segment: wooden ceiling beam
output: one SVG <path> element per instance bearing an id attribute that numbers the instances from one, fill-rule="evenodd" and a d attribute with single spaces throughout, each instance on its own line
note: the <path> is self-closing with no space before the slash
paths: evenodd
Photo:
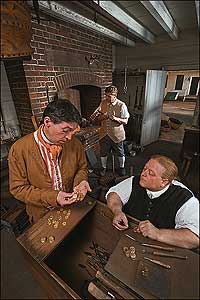
<path id="1" fill-rule="evenodd" d="M 168 10 L 163 1 L 140 1 L 140 2 L 149 12 L 169 35 L 173 40 L 177 40 L 178 38 L 178 31 L 179 31 L 177 26 Z"/>
<path id="2" fill-rule="evenodd" d="M 98 24 L 91 20 L 81 15 L 61 4 L 55 1 L 49 1 L 39 0 L 39 9 L 45 13 L 53 16 L 56 18 L 73 23 L 77 24 L 81 26 L 99 33 L 109 38 L 114 41 L 126 46 L 130 47 L 134 47 L 135 46 L 135 42 L 127 37 L 117 33 L 99 24 Z"/>
<path id="3" fill-rule="evenodd" d="M 78 2 L 82 5 L 83 5 L 89 8 L 100 15 L 104 17 L 108 20 L 110 21 L 122 29 L 122 30 L 127 31 L 128 31 L 128 26 L 127 26 L 121 22 L 116 18 L 111 15 L 102 8 L 96 3 L 92 0 L 83 0 L 85 1 L 79 0 L 81 1 L 76 1 Z"/>
<path id="4" fill-rule="evenodd" d="M 138 37 L 144 41 L 150 44 L 154 43 L 155 41 L 155 37 L 152 33 L 130 16 L 123 10 L 114 3 L 114 1 L 106 1 L 92 0 L 96 3 L 104 10 L 112 16 L 122 23 L 127 26 L 128 30 L 128 32 Z"/>

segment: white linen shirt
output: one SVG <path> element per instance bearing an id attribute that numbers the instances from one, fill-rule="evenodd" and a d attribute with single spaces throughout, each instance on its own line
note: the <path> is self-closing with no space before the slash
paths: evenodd
<path id="1" fill-rule="evenodd" d="M 121 118 L 129 118 L 130 116 L 130 115 L 127 108 L 126 104 L 118 99 L 116 97 L 115 101 L 110 103 L 112 106 L 116 105 L 116 103 L 120 101 L 121 102 L 122 102 L 121 113 L 120 119 Z"/>
<path id="2" fill-rule="evenodd" d="M 181 183 L 173 179 L 172 184 L 178 186 L 185 188 L 191 192 L 193 196 L 185 203 L 180 207 L 176 214 L 175 221 L 175 227 L 176 229 L 183 228 L 187 228 L 189 229 L 197 235 L 199 236 L 199 201 L 187 187 Z M 106 194 L 106 200 L 109 193 L 113 192 L 117 193 L 121 200 L 123 205 L 125 205 L 128 201 L 130 197 L 132 190 L 132 185 L 133 177 L 135 176 L 131 176 L 118 184 L 110 188 Z M 162 194 L 168 189 L 170 185 L 169 185 L 160 191 L 150 191 L 146 188 L 147 194 L 151 199 L 159 197 Z"/>
<path id="3" fill-rule="evenodd" d="M 117 102 L 121 102 L 122 103 L 121 110 L 121 114 L 120 118 L 129 118 L 130 116 L 130 115 L 128 111 L 128 109 L 125 103 L 120 100 L 116 98 L 115 101 L 110 103 L 111 107 L 112 106 L 116 105 Z M 101 102 L 100 104 L 96 110 L 95 111 L 95 112 L 98 111 L 100 112 L 101 110 Z"/>

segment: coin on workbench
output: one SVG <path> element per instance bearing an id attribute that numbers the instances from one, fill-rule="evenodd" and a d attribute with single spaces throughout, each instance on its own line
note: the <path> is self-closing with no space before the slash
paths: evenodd
<path id="1" fill-rule="evenodd" d="M 127 252 L 128 251 L 128 247 L 123 247 L 123 252 Z"/>
<path id="2" fill-rule="evenodd" d="M 41 243 L 45 243 L 47 241 L 47 237 L 43 237 L 40 239 Z"/>
<path id="3" fill-rule="evenodd" d="M 129 248 L 130 250 L 135 252 L 135 247 L 134 246 L 130 246 Z"/>
<path id="4" fill-rule="evenodd" d="M 130 255 L 131 259 L 135 260 L 136 258 L 136 254 L 130 253 Z"/>
<path id="5" fill-rule="evenodd" d="M 126 257 L 130 257 L 130 252 L 128 251 L 125 252 Z"/>
<path id="6" fill-rule="evenodd" d="M 55 241 L 55 237 L 53 236 L 49 236 L 48 240 L 49 240 L 50 243 L 53 243 Z"/>

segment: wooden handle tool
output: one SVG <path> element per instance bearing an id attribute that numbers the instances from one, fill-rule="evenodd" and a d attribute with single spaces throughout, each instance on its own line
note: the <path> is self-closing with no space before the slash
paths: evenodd
<path id="1" fill-rule="evenodd" d="M 160 261 L 148 258 L 149 257 L 144 257 L 144 259 L 149 261 L 162 267 L 169 269 L 171 268 L 171 266 Z"/>

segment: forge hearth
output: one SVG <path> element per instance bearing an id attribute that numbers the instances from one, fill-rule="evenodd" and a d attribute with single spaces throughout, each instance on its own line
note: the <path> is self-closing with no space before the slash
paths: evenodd
<path id="1" fill-rule="evenodd" d="M 100 77 L 86 74 L 85 78 L 79 74 L 70 77 L 67 73 L 60 75 L 54 79 L 55 84 L 58 92 L 58 98 L 62 99 L 66 99 L 70 100 L 79 111 L 82 117 L 85 121 L 85 124 L 82 125 L 80 133 L 76 135 L 81 141 L 84 146 L 85 150 L 92 148 L 96 151 L 100 150 L 99 149 L 99 136 L 100 126 L 94 126 L 91 123 L 90 116 L 98 106 L 100 103 L 104 94 L 102 87 L 89 84 L 82 84 L 85 82 L 91 82 L 94 84 L 100 84 Z M 70 82 L 75 82 L 80 83 L 73 86 L 69 86 Z"/>
<path id="2" fill-rule="evenodd" d="M 101 91 L 100 87 L 88 85 L 77 85 L 69 88 L 65 88 L 59 91 L 58 92 L 58 98 L 61 98 L 70 100 L 79 111 L 81 114 L 84 119 L 89 120 L 90 116 L 98 106 L 100 104 L 101 100 Z"/>

